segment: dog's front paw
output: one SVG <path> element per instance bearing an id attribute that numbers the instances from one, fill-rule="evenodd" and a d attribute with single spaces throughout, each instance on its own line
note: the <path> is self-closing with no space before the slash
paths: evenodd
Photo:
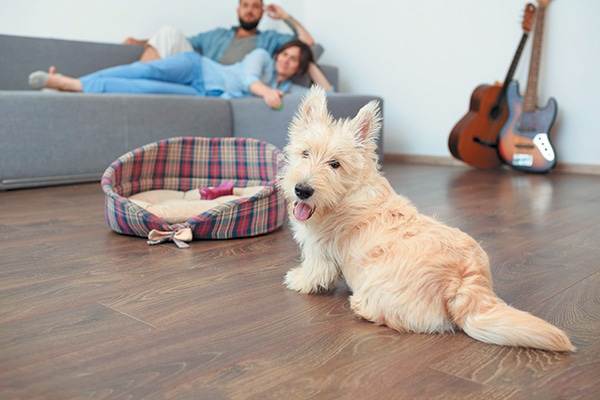
<path id="1" fill-rule="evenodd" d="M 284 283 L 289 289 L 297 291 L 301 293 L 310 293 L 314 291 L 310 286 L 305 280 L 303 268 L 301 267 L 297 267 L 292 269 L 287 272 L 284 279 Z"/>
<path id="2" fill-rule="evenodd" d="M 324 293 L 332 291 L 334 287 L 333 282 L 325 281 L 327 282 L 322 281 L 319 276 L 315 277 L 308 274 L 305 269 L 301 267 L 291 269 L 287 272 L 284 279 L 284 283 L 288 288 L 304 294 L 313 293 Z"/>
<path id="3" fill-rule="evenodd" d="M 297 267 L 289 270 L 286 274 L 284 279 L 284 283 L 287 288 L 303 293 L 307 293 L 305 290 L 303 283 L 303 274 L 302 267 Z"/>

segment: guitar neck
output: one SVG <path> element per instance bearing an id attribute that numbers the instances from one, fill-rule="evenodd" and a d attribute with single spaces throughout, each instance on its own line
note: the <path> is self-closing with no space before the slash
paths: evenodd
<path id="1" fill-rule="evenodd" d="M 539 2 L 537 10 L 537 15 L 535 24 L 534 39 L 532 47 L 532 54 L 530 62 L 527 87 L 523 103 L 523 112 L 534 112 L 537 107 L 537 91 L 541 51 L 544 26 L 544 20 L 546 8 L 545 3 Z"/>
<path id="2" fill-rule="evenodd" d="M 498 105 L 504 101 L 508 87 L 513 77 L 520 58 L 524 47 L 528 37 L 528 33 L 524 32 L 522 36 L 518 47 L 508 72 L 505 78 L 504 83 L 501 89 L 495 104 Z"/>

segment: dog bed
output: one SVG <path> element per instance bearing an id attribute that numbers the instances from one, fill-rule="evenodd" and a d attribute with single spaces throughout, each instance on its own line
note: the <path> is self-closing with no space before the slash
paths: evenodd
<path id="1" fill-rule="evenodd" d="M 105 214 L 108 226 L 114 231 L 122 234 L 148 237 L 150 244 L 172 241 L 182 247 L 187 247 L 183 242 L 194 239 L 223 239 L 254 236 L 271 232 L 282 225 L 286 215 L 285 201 L 277 191 L 276 176 L 283 159 L 280 150 L 272 144 L 249 138 L 221 138 L 179 137 L 166 139 L 146 145 L 125 154 L 112 163 L 103 174 L 101 184 L 105 195 Z M 156 215 L 140 205 L 139 197 L 142 192 L 161 191 L 194 192 L 202 188 L 218 186 L 227 180 L 243 192 L 244 188 L 259 187 L 248 194 L 224 199 L 189 219 L 182 222 L 169 222 L 167 218 Z"/>

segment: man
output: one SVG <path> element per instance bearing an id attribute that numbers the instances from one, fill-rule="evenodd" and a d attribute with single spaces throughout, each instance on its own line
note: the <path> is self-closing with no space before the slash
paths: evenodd
<path id="1" fill-rule="evenodd" d="M 140 57 L 140 61 L 151 61 L 187 51 L 198 51 L 210 58 L 225 65 L 229 65 L 239 61 L 248 53 L 256 48 L 265 48 L 272 56 L 284 43 L 296 38 L 310 46 L 314 46 L 314 39 L 302 25 L 277 5 L 272 4 L 264 7 L 262 0 L 240 0 L 237 10 L 240 25 L 229 29 L 219 28 L 187 38 L 175 28 L 168 26 L 163 27 L 147 40 L 126 39 L 124 43 L 142 45 L 147 46 Z M 257 27 L 265 10 L 270 18 L 284 21 L 293 30 L 293 35 L 280 33 L 274 30 L 259 31 Z"/>

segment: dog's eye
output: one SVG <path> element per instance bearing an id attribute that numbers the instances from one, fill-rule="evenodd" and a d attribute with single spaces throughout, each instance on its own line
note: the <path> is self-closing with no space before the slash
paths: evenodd
<path id="1" fill-rule="evenodd" d="M 307 158 L 309 157 L 309 153 L 306 149 L 305 151 L 303 151 L 302 156 L 303 158 Z"/>
<path id="2" fill-rule="evenodd" d="M 329 164 L 333 169 L 338 169 L 340 167 L 340 163 L 339 162 L 334 160 L 335 161 L 330 161 Z"/>

